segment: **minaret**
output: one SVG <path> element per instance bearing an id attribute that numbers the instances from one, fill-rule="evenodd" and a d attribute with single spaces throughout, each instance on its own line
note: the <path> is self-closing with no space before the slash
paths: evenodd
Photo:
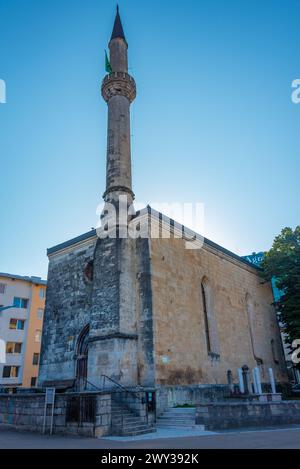
<path id="1" fill-rule="evenodd" d="M 102 85 L 102 95 L 108 106 L 108 129 L 107 154 L 106 190 L 103 196 L 105 202 L 117 202 L 120 195 L 127 195 L 128 206 L 134 201 L 134 195 L 132 188 L 131 161 L 130 126 L 130 105 L 136 97 L 136 87 L 134 79 L 128 73 L 128 46 L 125 37 L 118 6 L 112 34 L 109 44 L 110 56 L 110 60 L 112 72 L 104 78 Z"/>
<path id="2" fill-rule="evenodd" d="M 104 78 L 102 86 L 102 95 L 108 106 L 108 129 L 106 190 L 104 194 L 105 207 L 101 219 L 105 218 L 110 211 L 109 202 L 115 206 L 118 218 L 113 220 L 116 224 L 116 231 L 106 232 L 107 236 L 98 237 L 94 251 L 93 266 L 93 282 L 91 300 L 88 364 L 88 380 L 96 386 L 102 386 L 101 375 L 105 375 L 124 385 L 136 385 L 138 381 L 138 359 L 137 308 L 139 304 L 137 296 L 138 289 L 137 282 L 138 272 L 137 241 L 127 236 L 128 222 L 133 213 L 127 211 L 134 198 L 132 190 L 130 134 L 130 106 L 136 95 L 136 88 L 134 80 L 128 73 L 127 51 L 128 47 L 125 37 L 118 9 L 109 46 L 112 71 Z M 125 217 L 121 212 L 126 208 Z"/>

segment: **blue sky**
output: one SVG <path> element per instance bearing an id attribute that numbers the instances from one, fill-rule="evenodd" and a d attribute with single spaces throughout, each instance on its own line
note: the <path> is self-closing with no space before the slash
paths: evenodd
<path id="1" fill-rule="evenodd" d="M 205 204 L 205 236 L 241 255 L 269 248 L 275 235 L 285 226 L 295 227 L 299 222 L 299 149 L 300 106 L 291 102 L 291 81 L 300 77 L 299 30 L 300 0 L 191 0 L 179 1 L 145 0 L 119 0 L 120 11 L 129 46 L 130 73 L 135 77 L 139 94 L 132 108 L 132 146 L 134 189 L 137 199 L 146 203 L 161 202 L 201 202 Z M 113 24 L 116 1 L 106 0 L 0 0 L 0 76 L 7 84 L 7 105 L 0 104 L 1 210 L 0 271 L 22 274 L 46 276 L 47 270 L 46 248 L 88 231 L 96 222 L 96 208 L 105 189 L 106 129 L 106 105 L 100 95 L 100 84 L 104 74 L 104 50 L 109 40 Z"/>

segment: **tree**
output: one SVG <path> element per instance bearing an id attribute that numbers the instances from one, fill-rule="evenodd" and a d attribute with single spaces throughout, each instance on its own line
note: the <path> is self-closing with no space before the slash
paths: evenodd
<path id="1" fill-rule="evenodd" d="M 292 344 L 294 340 L 300 339 L 300 226 L 297 226 L 294 231 L 290 228 L 284 228 L 281 233 L 275 239 L 269 252 L 267 252 L 262 262 L 263 273 L 263 277 L 267 280 L 275 279 L 276 286 L 282 293 L 279 299 L 275 303 L 280 320 L 283 325 L 287 343 Z"/>

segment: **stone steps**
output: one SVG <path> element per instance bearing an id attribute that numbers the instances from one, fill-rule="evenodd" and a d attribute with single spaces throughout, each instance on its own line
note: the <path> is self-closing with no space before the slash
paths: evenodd
<path id="1" fill-rule="evenodd" d="M 195 425 L 195 408 L 168 408 L 157 420 L 157 428 L 181 428 L 187 430 L 195 430 L 195 429 L 199 430 L 204 431 L 204 425 Z"/>
<path id="2" fill-rule="evenodd" d="M 114 430 L 114 434 L 118 436 L 134 436 L 143 434 L 152 433 L 156 431 L 156 429 L 152 427 L 147 426 L 147 424 L 141 424 L 137 425 L 127 426 L 120 427 Z"/>
<path id="3" fill-rule="evenodd" d="M 128 431 L 134 431 L 147 430 L 149 428 L 146 424 L 139 422 L 134 423 L 136 424 L 126 425 L 123 428 L 127 430 Z"/>
<path id="4" fill-rule="evenodd" d="M 156 432 L 156 429 L 152 427 L 150 428 L 148 427 L 147 429 L 143 430 L 136 431 L 130 432 L 131 431 L 126 431 L 123 433 L 121 433 L 121 436 L 136 436 L 146 434 L 152 433 Z"/>
<path id="5" fill-rule="evenodd" d="M 140 425 L 141 423 L 143 424 L 147 424 L 140 419 L 136 418 L 137 419 L 123 420 L 115 420 L 112 422 L 116 425 L 122 425 L 127 426 Z"/>
<path id="6" fill-rule="evenodd" d="M 160 418 L 156 420 L 158 420 L 158 423 L 163 424 L 181 425 L 183 426 L 188 425 L 195 425 L 195 420 L 189 420 L 165 418 Z"/>
<path id="7" fill-rule="evenodd" d="M 135 436 L 154 432 L 157 430 L 150 426 L 139 417 L 129 410 L 126 406 L 116 402 L 112 402 L 112 418 L 113 434 L 120 436 Z"/>
<path id="8" fill-rule="evenodd" d="M 175 422 L 171 423 L 159 423 L 158 421 L 156 428 L 179 428 L 187 430 L 199 430 L 204 431 L 205 429 L 204 425 L 188 424 L 183 424 Z"/>
<path id="9" fill-rule="evenodd" d="M 112 409 L 112 415 L 134 415 L 133 412 L 130 411 L 126 409 L 122 410 L 121 409 L 115 410 L 117 409 Z"/>
<path id="10" fill-rule="evenodd" d="M 195 418 L 195 414 L 191 415 L 182 414 L 170 413 L 165 413 L 160 417 L 163 418 L 172 418 L 181 419 L 194 420 Z"/>
<path id="11" fill-rule="evenodd" d="M 140 421 L 140 418 L 136 416 L 130 415 L 132 416 L 123 416 L 123 419 L 121 415 L 117 415 L 119 416 L 113 416 L 114 420 L 117 421 L 131 422 L 134 421 Z"/>

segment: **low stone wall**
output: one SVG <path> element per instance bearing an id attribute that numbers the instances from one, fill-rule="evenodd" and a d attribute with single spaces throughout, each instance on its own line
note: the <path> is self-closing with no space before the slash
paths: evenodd
<path id="1" fill-rule="evenodd" d="M 81 395 L 77 393 L 72 393 L 68 394 L 57 394 L 55 400 L 53 424 L 53 433 L 58 434 L 76 434 L 84 436 L 99 437 L 109 435 L 111 431 L 111 397 L 109 393 L 82 393 Z M 0 397 L 0 426 L 23 431 L 42 432 L 44 419 L 45 394 L 2 394 Z M 87 419 L 90 421 L 85 421 L 81 414 L 80 421 L 76 421 L 76 417 L 72 419 L 67 415 L 71 399 L 76 403 L 80 396 L 90 397 L 93 405 L 91 413 L 92 417 Z M 46 423 L 46 432 L 49 432 L 50 424 L 50 405 L 48 409 Z"/>
<path id="2" fill-rule="evenodd" d="M 196 410 L 196 424 L 204 425 L 206 430 L 218 430 L 234 428 L 256 427 L 300 423 L 300 401 L 284 401 L 276 403 L 250 402 L 237 403 L 223 402 L 197 405 Z"/>
<path id="3" fill-rule="evenodd" d="M 193 405 L 195 406 L 199 403 L 204 403 L 214 401 L 221 401 L 230 396 L 230 389 L 228 385 L 189 385 L 185 386 L 159 386 L 156 390 L 156 407 L 158 416 L 162 414 L 167 407 L 171 407 L 187 405 Z"/>

